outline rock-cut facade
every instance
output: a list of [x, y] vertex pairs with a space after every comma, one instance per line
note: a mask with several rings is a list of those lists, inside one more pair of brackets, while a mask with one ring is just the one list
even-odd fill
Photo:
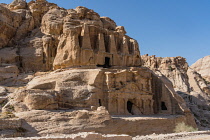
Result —
[[[0, 35], [2, 41], [0, 41], [0, 84], [12, 93], [6, 105], [1, 109], [4, 111], [11, 111], [11, 105], [14, 112], [20, 112], [36, 110], [43, 110], [82, 109], [86, 108], [93, 109], [102, 106], [106, 108], [111, 115], [152, 115], [156, 114], [183, 115], [187, 118], [185, 122], [191, 125], [196, 126], [189, 110], [186, 106], [183, 99], [175, 93], [171, 83], [168, 81], [164, 81], [149, 69], [142, 66], [142, 62], [140, 54], [138, 42], [134, 39], [128, 36], [123, 26], [117, 26], [113, 20], [107, 17], [100, 17], [99, 14], [90, 9], [80, 6], [75, 9], [70, 9], [66, 10], [44, 0], [38, 0], [27, 3], [24, 1], [16, 0], [9, 5], [1, 4], [0, 17], [1, 30]], [[13, 86], [15, 90], [10, 90]]]

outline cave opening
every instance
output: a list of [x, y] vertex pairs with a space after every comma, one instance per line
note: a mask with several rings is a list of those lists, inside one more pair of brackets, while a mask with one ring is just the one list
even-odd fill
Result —
[[165, 104], [165, 102], [161, 102], [161, 110], [167, 110], [167, 108]]

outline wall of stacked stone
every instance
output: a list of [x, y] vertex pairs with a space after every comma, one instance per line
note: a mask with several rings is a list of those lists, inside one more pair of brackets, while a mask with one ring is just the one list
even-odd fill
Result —
[[21, 127], [22, 123], [22, 120], [20, 119], [0, 119], [0, 129], [16, 129], [20, 127]]

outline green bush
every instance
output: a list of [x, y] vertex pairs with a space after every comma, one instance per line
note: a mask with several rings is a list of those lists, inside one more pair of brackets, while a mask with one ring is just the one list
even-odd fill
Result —
[[175, 133], [185, 132], [189, 132], [198, 131], [198, 129], [196, 128], [194, 128], [191, 126], [186, 125], [184, 122], [180, 122], [182, 123], [177, 123], [174, 130]]

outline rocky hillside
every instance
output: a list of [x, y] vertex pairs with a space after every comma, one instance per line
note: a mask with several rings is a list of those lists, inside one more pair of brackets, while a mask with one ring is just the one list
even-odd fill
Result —
[[209, 110], [210, 110], [209, 106], [210, 102], [210, 87], [209, 89], [208, 84], [204, 78], [197, 71], [188, 66], [188, 65], [185, 58], [179, 56], [177, 57], [164, 57], [166, 58], [145, 55], [143, 55], [142, 58], [142, 62], [143, 66], [148, 67], [163, 78], [164, 79], [168, 80], [172, 83], [174, 88], [176, 92], [184, 98], [187, 103], [188, 107], [190, 108], [194, 115], [198, 124], [203, 127], [210, 127], [210, 120], [209, 122], [210, 115]]
[[210, 55], [205, 57], [204, 57], [200, 59], [190, 66], [191, 68], [195, 70], [200, 74], [201, 74], [202, 77], [205, 78], [206, 82], [207, 80], [209, 84], [210, 82]]
[[[180, 93], [188, 102], [188, 105], [194, 113], [198, 115], [197, 120], [203, 125], [203, 121], [208, 121], [209, 114], [203, 110], [207, 108], [209, 90], [201, 76], [189, 69], [185, 59], [181, 57], [173, 58], [160, 58], [145, 56], [140, 57], [140, 51], [136, 40], [126, 35], [126, 32], [123, 26], [117, 26], [113, 20], [107, 17], [102, 17], [97, 13], [90, 9], [80, 6], [75, 9], [66, 9], [58, 7], [56, 4], [50, 3], [45, 0], [38, 0], [27, 3], [23, 0], [15, 0], [10, 4], [1, 4], [0, 7], [0, 48], [0, 106], [1, 110], [0, 117], [3, 125], [0, 125], [0, 132], [3, 137], [26, 136], [37, 136], [54, 135], [93, 131], [98, 133], [127, 134], [132, 136], [149, 134], [154, 133], [172, 133], [176, 124], [182, 122], [195, 128], [196, 126], [194, 119], [184, 100], [176, 93]], [[13, 121], [18, 123], [18, 125], [8, 123]], [[142, 63], [146, 66], [150, 68], [142, 67]]]
[[0, 72], [1, 70], [0, 80], [3, 80], [9, 77], [14, 78], [22, 72], [27, 72], [47, 71], [60, 68], [86, 66], [104, 66], [106, 60], [106, 68], [110, 65], [117, 66], [136, 66], [141, 64], [139, 53], [139, 49], [137, 41], [126, 35], [126, 32], [123, 26], [117, 26], [113, 20], [107, 17], [100, 17], [99, 14], [90, 9], [81, 6], [74, 9], [69, 9], [67, 10], [59, 7], [55, 4], [50, 3], [45, 0], [38, 0], [27, 3], [23, 0], [16, 0], [8, 5], [0, 5], [1, 10], [0, 13], [1, 15], [0, 20], [1, 24], [0, 43]]

